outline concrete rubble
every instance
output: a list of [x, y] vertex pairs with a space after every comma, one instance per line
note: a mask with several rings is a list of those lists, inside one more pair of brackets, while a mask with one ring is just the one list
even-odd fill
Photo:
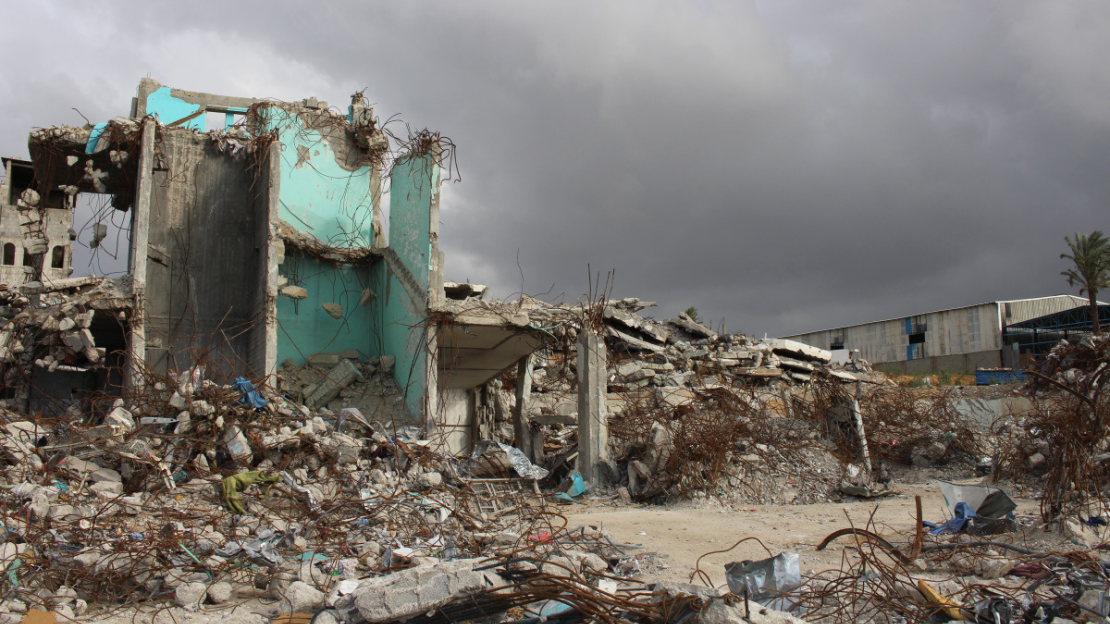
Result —
[[[0, 213], [18, 222], [0, 298], [0, 624], [40, 616], [100, 622], [123, 609], [163, 609], [184, 621], [226, 611], [226, 621], [292, 621], [306, 613], [316, 622], [740, 624], [744, 622], [1079, 621], [1110, 615], [1110, 566], [1098, 548], [1109, 541], [1106, 472], [1110, 457], [1110, 337], [1063, 342], [1033, 368], [1028, 385], [983, 396], [958, 387], [911, 388], [875, 371], [862, 358], [834, 364], [832, 353], [800, 343], [715, 330], [685, 313], [659, 322], [644, 313], [654, 302], [599, 297], [570, 304], [492, 300], [485, 285], [445, 281], [439, 238], [438, 191], [453, 145], [437, 133], [422, 130], [393, 147], [360, 92], [343, 115], [315, 98], [289, 103], [181, 91], [144, 78], [129, 116], [86, 126], [36, 129], [28, 138], [33, 162], [7, 160]], [[864, 502], [900, 495], [899, 482], [922, 475], [942, 481], [975, 475], [992, 481], [978, 501], [955, 501], [927, 534], [920, 507], [911, 535], [878, 534], [873, 523], [834, 530], [815, 550], [850, 536], [840, 569], [783, 572], [774, 561], [798, 561], [791, 553], [728, 564], [728, 589], [715, 588], [699, 566], [687, 584], [653, 578], [666, 554], [639, 552], [598, 526], [568, 524], [563, 507], [604, 500], [617, 505], [704, 505], [734, 512], [742, 506]], [[71, 277], [71, 215], [78, 193], [110, 194], [109, 208], [130, 214], [129, 272], [121, 278]], [[1041, 502], [1041, 518], [1014, 517], [1002, 486], [1031, 491]], [[385, 179], [391, 186], [391, 232], [385, 237], [380, 202]], [[242, 233], [233, 243], [208, 244], [210, 231]], [[93, 223], [94, 247], [106, 240], [107, 225]], [[753, 538], [741, 522], [725, 542]], [[208, 172], [203, 182], [179, 173], [184, 166]], [[204, 118], [222, 113], [223, 127], [206, 128]], [[364, 198], [359, 205], [339, 205], [338, 195]], [[24, 250], [23, 266], [13, 263], [16, 241]]]

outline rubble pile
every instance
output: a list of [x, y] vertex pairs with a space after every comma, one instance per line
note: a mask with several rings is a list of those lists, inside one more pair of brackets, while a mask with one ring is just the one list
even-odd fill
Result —
[[107, 315], [118, 326], [125, 324], [130, 306], [130, 281], [92, 278], [61, 279], [46, 286], [35, 281], [15, 288], [0, 286], [0, 305], [6, 309], [7, 322], [0, 331], [0, 363], [9, 364], [17, 362], [30, 363], [53, 372], [60, 366], [90, 366], [103, 365], [107, 353], [105, 347], [98, 347], [90, 327], [96, 314]]
[[1041, 491], [1043, 519], [1066, 522], [1068, 518], [1085, 518], [1103, 515], [1110, 489], [1106, 466], [1110, 459], [1110, 396], [1105, 390], [1110, 377], [1110, 334], [1085, 336], [1077, 342], [1060, 341], [1043, 360], [1032, 367], [1023, 390], [1032, 400], [1035, 407], [1028, 416], [1005, 426], [1003, 447], [996, 475], [1022, 482], [1029, 482]]
[[[6, 530], [0, 537], [0, 562], [22, 579], [2, 608], [15, 614], [33, 605], [46, 606], [66, 616], [80, 615], [90, 601], [166, 598], [185, 608], [227, 601], [244, 587], [260, 587], [293, 611], [324, 606], [325, 590], [341, 591], [347, 581], [437, 561], [515, 552], [557, 532], [558, 521], [521, 479], [486, 479], [480, 466], [442, 457], [425, 448], [427, 443], [369, 422], [356, 408], [345, 408], [332, 418], [242, 379], [230, 386], [213, 383], [197, 368], [177, 379], [165, 379], [132, 400], [118, 399], [93, 416], [72, 411], [60, 418], [27, 418], [6, 410], [0, 414], [3, 429], [1, 481], [8, 484], [0, 495], [0, 511]], [[611, 556], [612, 547], [597, 534], [584, 531], [573, 538]], [[567, 559], [565, 538], [559, 550], [565, 561], [581, 562], [587, 551]]]
[[609, 421], [612, 457], [624, 469], [618, 477], [634, 500], [650, 500], [656, 498], [685, 498], [717, 495], [731, 502], [805, 503], [826, 501], [834, 493], [844, 468], [833, 453], [835, 444], [808, 420], [781, 416], [775, 407], [781, 407], [780, 397], [719, 387], [705, 390], [672, 404], [652, 396], [643, 402], [631, 403]]
[[315, 354], [301, 367], [290, 359], [282, 364], [279, 379], [280, 386], [286, 395], [312, 409], [334, 414], [348, 408], [354, 408], [383, 422], [417, 424], [404, 405], [403, 394], [393, 378], [393, 371], [395, 360], [393, 356], [372, 357], [360, 361], [357, 350]]
[[[842, 366], [833, 366], [830, 352], [793, 341], [780, 339], [759, 340], [740, 334], [720, 334], [682, 313], [679, 317], [657, 322], [636, 313], [657, 304], [633, 298], [606, 301], [603, 312], [604, 328], [610, 358], [609, 379], [611, 392], [630, 392], [645, 388], [697, 388], [715, 384], [744, 385], [803, 384], [809, 382], [814, 371], [827, 370], [842, 381], [859, 381], [879, 384], [888, 382], [886, 377], [873, 371], [864, 360], [857, 359]], [[568, 314], [580, 313], [580, 309], [548, 307], [530, 310], [533, 322], [542, 319], [558, 324], [553, 332], [554, 338], [574, 343], [574, 329], [565, 325]], [[556, 358], [554, 371], [547, 367], [547, 374], [533, 381], [537, 393], [568, 390], [562, 374], [568, 369]]]
[[[961, 397], [957, 390], [938, 389], [929, 397], [899, 386], [858, 358], [837, 366], [830, 352], [787, 340], [757, 340], [741, 334], [720, 334], [684, 315], [658, 323], [637, 313], [654, 304], [633, 298], [603, 301], [599, 306], [553, 306], [526, 297], [518, 304], [481, 301], [482, 288], [466, 292], [452, 302], [455, 309], [477, 307], [510, 318], [526, 311], [529, 324], [548, 335], [547, 347], [533, 355], [528, 398], [524, 408], [542, 443], [534, 445], [536, 461], [556, 474], [555, 483], [568, 475], [577, 452], [577, 338], [591, 313], [596, 316], [606, 337], [607, 363], [608, 458], [604, 481], [626, 489], [629, 499], [640, 501], [715, 496], [737, 503], [808, 503], [879, 493], [890, 479], [887, 465], [927, 467], [978, 462], [986, 443], [981, 432], [971, 430], [953, 406]], [[516, 410], [516, 370], [510, 370], [485, 386], [491, 399], [489, 435], [508, 444], [516, 443], [512, 415]]]

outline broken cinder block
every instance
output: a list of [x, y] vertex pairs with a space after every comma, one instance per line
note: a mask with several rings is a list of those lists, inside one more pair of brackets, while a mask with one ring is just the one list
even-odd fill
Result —
[[349, 360], [342, 359], [327, 375], [326, 379], [318, 386], [306, 400], [306, 404], [311, 410], [327, 403], [337, 396], [341, 390], [363, 376]]

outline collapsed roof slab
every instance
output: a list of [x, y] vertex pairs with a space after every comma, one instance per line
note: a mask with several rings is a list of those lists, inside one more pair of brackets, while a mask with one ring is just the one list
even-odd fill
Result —
[[440, 374], [444, 387], [451, 389], [467, 389], [479, 386], [496, 377], [542, 346], [543, 340], [541, 332], [529, 326], [528, 316], [521, 312], [507, 316], [490, 310], [476, 309], [456, 313], [450, 322], [441, 323], [439, 331], [439, 362]]
[[40, 196], [48, 191], [53, 195], [60, 187], [73, 186], [80, 192], [107, 193], [128, 197], [132, 196], [137, 179], [138, 153], [142, 130], [135, 120], [116, 119], [106, 123], [82, 127], [60, 126], [35, 130], [29, 135], [28, 144]]

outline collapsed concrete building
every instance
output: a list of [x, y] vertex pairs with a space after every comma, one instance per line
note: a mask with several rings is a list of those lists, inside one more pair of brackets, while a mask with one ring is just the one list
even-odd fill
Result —
[[[13, 408], [20, 412], [104, 414], [112, 407], [88, 405], [92, 397], [129, 395], [133, 400], [152, 385], [164, 395], [184, 377], [227, 384], [240, 377], [265, 381], [272, 389], [329, 418], [355, 407], [381, 430], [413, 429], [413, 435], [450, 454], [469, 453], [481, 439], [516, 445], [530, 461], [541, 462], [558, 447], [587, 482], [620, 481], [622, 472], [610, 458], [609, 419], [630, 402], [656, 401], [673, 407], [731, 386], [808, 384], [815, 370], [846, 382], [882, 383], [866, 370], [829, 370], [830, 352], [787, 341], [761, 341], [719, 334], [687, 317], [657, 322], [636, 313], [656, 304], [629, 298], [551, 305], [526, 296], [515, 302], [484, 301], [485, 287], [444, 281], [444, 257], [439, 248], [439, 188], [451, 145], [428, 131], [390, 140], [359, 93], [342, 115], [314, 98], [290, 103], [182, 91], [143, 78], [128, 116], [82, 127], [61, 126], [34, 130], [29, 139], [31, 162], [8, 161], [6, 214], [20, 224], [10, 243], [26, 249], [1, 297], [16, 311], [0, 332], [0, 355]], [[115, 227], [128, 247], [126, 274], [118, 278], [71, 277], [72, 212], [83, 194], [97, 194], [104, 209], [92, 226], [94, 243]], [[232, 427], [222, 445], [230, 450], [240, 430]], [[767, 400], [788, 403], [787, 394], [771, 389]], [[388, 233], [382, 203], [388, 191]]]
[[[342, 115], [314, 98], [292, 103], [182, 91], [143, 78], [129, 116], [82, 127], [60, 126], [36, 130], [29, 135], [30, 163], [8, 159], [2, 213], [3, 274], [12, 297], [55, 298], [56, 303], [109, 283], [113, 302], [72, 327], [64, 310], [26, 318], [59, 333], [55, 346], [33, 356], [19, 346], [0, 355], [38, 365], [31, 373], [40, 409], [62, 410], [85, 390], [138, 389], [153, 375], [182, 374], [203, 365], [208, 375], [224, 378], [273, 376], [281, 368], [308, 366], [323, 374], [312, 390], [320, 406], [369, 369], [388, 373], [402, 397], [389, 416], [428, 431], [443, 430], [454, 450], [466, 450], [477, 388], [541, 345], [539, 333], [520, 318], [446, 313], [442, 254], [439, 249], [439, 191], [445, 154], [439, 135], [425, 131], [404, 139], [396, 153], [360, 93]], [[126, 213], [127, 271], [121, 279], [70, 278], [73, 209], [79, 194], [110, 196], [110, 207]], [[116, 380], [105, 374], [90, 382], [88, 373], [110, 365], [125, 372]], [[99, 240], [114, 226], [104, 219], [93, 226]], [[72, 314], [97, 307], [83, 297]], [[388, 190], [388, 235], [381, 201]]]

